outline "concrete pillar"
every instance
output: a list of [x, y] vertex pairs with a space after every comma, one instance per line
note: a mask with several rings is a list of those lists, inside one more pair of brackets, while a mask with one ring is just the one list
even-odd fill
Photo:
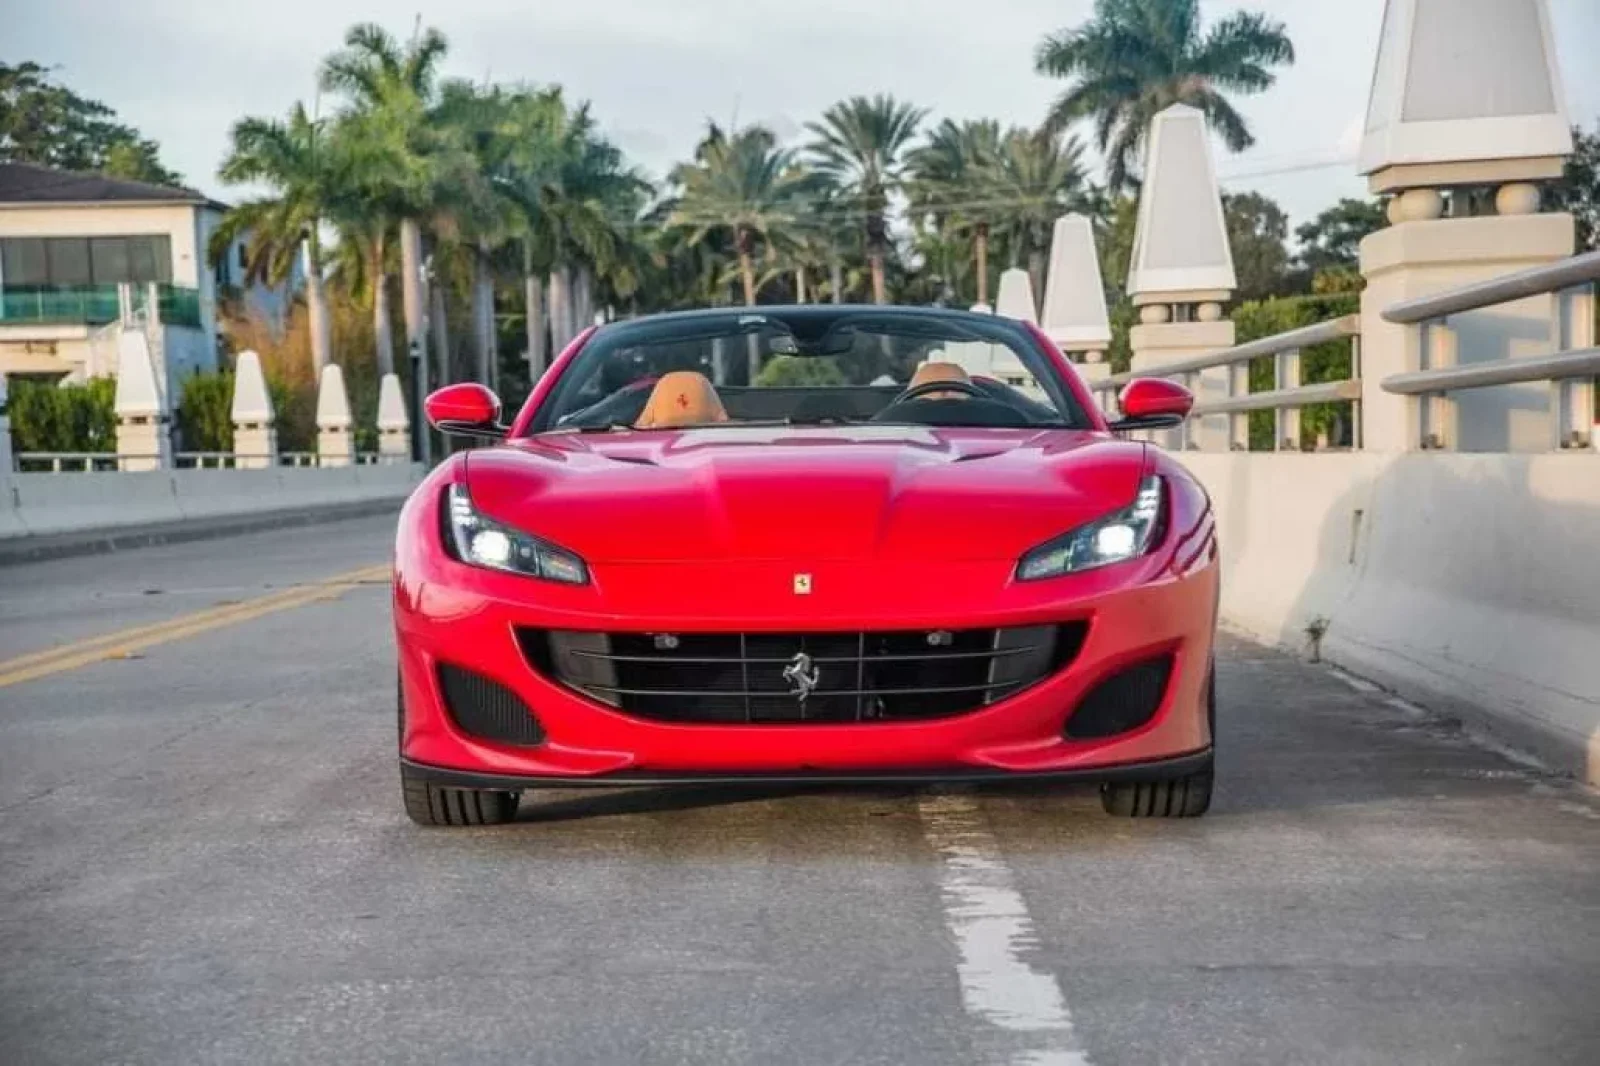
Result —
[[126, 471], [148, 471], [171, 467], [171, 448], [168, 430], [169, 418], [167, 399], [152, 359], [149, 343], [143, 330], [123, 330], [119, 337], [118, 350], [119, 371], [115, 390], [114, 409], [117, 424], [116, 439], [119, 468]]
[[275, 468], [278, 462], [278, 449], [273, 406], [257, 353], [247, 350], [239, 354], [235, 369], [235, 385], [231, 410], [234, 433], [235, 467], [242, 469]]
[[391, 372], [381, 378], [379, 402], [377, 411], [378, 451], [384, 462], [408, 462], [411, 454], [410, 425], [399, 376]]
[[[1140, 323], [1131, 329], [1132, 370], [1158, 374], [1164, 366], [1235, 345], [1235, 330], [1222, 308], [1237, 287], [1205, 118], [1198, 109], [1175, 104], [1155, 116], [1149, 132], [1146, 177], [1140, 199], [1127, 289], [1140, 312]], [[1193, 420], [1183, 429], [1161, 434], [1168, 447], [1187, 439], [1189, 447], [1214, 452], [1230, 448], [1228, 417], [1219, 415]], [[1227, 397], [1229, 369], [1222, 367], [1187, 376], [1183, 382], [1195, 392], [1197, 405]]]
[[1072, 360], [1081, 376], [1091, 384], [1110, 376], [1110, 367], [1103, 359], [1112, 339], [1103, 283], [1092, 225], [1087, 215], [1070, 214], [1057, 219], [1053, 230], [1041, 323], [1042, 330]]
[[352, 429], [353, 423], [341, 368], [337, 363], [329, 363], [323, 370], [319, 385], [316, 412], [318, 431], [317, 446], [319, 466], [338, 467], [353, 465], [355, 456]]
[[[1389, 0], [1368, 107], [1360, 166], [1372, 193], [1389, 195], [1388, 227], [1367, 237], [1360, 246], [1363, 277], [1361, 358], [1363, 444], [1369, 450], [1398, 451], [1437, 446], [1472, 451], [1543, 451], [1549, 447], [1550, 387], [1542, 382], [1466, 391], [1427, 401], [1385, 393], [1382, 379], [1406, 371], [1548, 353], [1559, 345], [1552, 296], [1541, 295], [1454, 316], [1426, 327], [1388, 324], [1381, 313], [1393, 304], [1569, 257], [1575, 249], [1574, 220], [1566, 214], [1539, 214], [1541, 184], [1559, 176], [1572, 145], [1545, 0], [1506, 0], [1476, 7], [1468, 19], [1446, 0]], [[1468, 216], [1461, 193], [1479, 191], [1495, 212]], [[1445, 193], [1456, 201], [1446, 213]], [[1424, 426], [1423, 402], [1431, 412]]]
[[[1031, 276], [1026, 269], [1012, 268], [1001, 273], [994, 311], [996, 315], [1038, 325], [1037, 306]], [[990, 361], [990, 375], [1036, 399], [1046, 400], [1046, 395], [1032, 374], [1008, 346], [993, 344]]]

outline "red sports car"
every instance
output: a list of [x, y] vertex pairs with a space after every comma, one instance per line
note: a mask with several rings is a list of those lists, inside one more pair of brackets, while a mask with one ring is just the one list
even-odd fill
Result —
[[406, 812], [422, 825], [479, 825], [511, 819], [524, 788], [715, 782], [850, 783], [1046, 779], [1101, 781], [1105, 810], [1127, 816], [1196, 816], [1208, 809], [1213, 776], [1213, 646], [1219, 583], [1214, 523], [1204, 490], [1167, 452], [1118, 434], [1179, 423], [1192, 403], [1188, 392], [1163, 380], [1133, 381], [1120, 396], [1121, 421], [1108, 423], [1072, 366], [1037, 328], [1001, 317], [935, 309], [832, 305], [685, 312], [611, 323], [583, 333], [542, 377], [511, 426], [501, 425], [498, 399], [480, 384], [450, 385], [427, 399], [427, 418], [442, 431], [483, 441], [441, 462], [410, 497], [399, 520], [393, 604], [399, 652], [400, 766]]

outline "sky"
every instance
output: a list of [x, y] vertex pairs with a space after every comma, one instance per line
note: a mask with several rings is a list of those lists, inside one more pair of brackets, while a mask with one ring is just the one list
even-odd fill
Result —
[[[1085, 21], [1093, 0], [556, 0], [49, 0], [14, 0], [6, 14], [0, 61], [55, 64], [59, 78], [84, 95], [101, 100], [162, 146], [163, 159], [192, 185], [225, 201], [239, 194], [215, 179], [231, 124], [242, 115], [282, 116], [295, 100], [315, 101], [318, 64], [353, 22], [376, 21], [404, 38], [418, 19], [445, 32], [451, 43], [448, 74], [566, 86], [570, 99], [589, 99], [605, 130], [643, 167], [657, 176], [690, 152], [707, 122], [767, 125], [787, 141], [802, 139], [805, 125], [831, 103], [851, 95], [887, 92], [930, 109], [936, 118], [997, 118], [1008, 124], [1036, 125], [1062, 85], [1033, 73], [1032, 54], [1041, 36]], [[1219, 151], [1218, 168], [1224, 190], [1257, 190], [1278, 200], [1298, 223], [1340, 198], [1365, 194], [1354, 164], [1383, 10], [1382, 0], [1202, 0], [1208, 20], [1244, 6], [1285, 22], [1298, 58], [1268, 93], [1238, 101], [1258, 144], [1239, 156]], [[1600, 121], [1600, 0], [1549, 0], [1570, 119], [1590, 129]]]

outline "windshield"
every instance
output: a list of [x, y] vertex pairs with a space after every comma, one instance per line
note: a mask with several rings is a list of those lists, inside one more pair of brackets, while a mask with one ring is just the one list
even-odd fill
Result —
[[852, 309], [799, 307], [666, 316], [618, 324], [600, 330], [571, 363], [529, 427], [531, 432], [571, 430], [655, 430], [737, 424], [839, 424], [863, 422], [941, 426], [1088, 428], [1088, 421], [1046, 357], [1019, 324], [996, 317], [923, 309]]

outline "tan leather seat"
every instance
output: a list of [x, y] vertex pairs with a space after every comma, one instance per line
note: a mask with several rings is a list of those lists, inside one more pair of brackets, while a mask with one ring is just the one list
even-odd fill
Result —
[[663, 375], [655, 385], [641, 414], [634, 424], [639, 429], [665, 428], [728, 421], [729, 417], [711, 381], [703, 375], [693, 371], [675, 371]]
[[[970, 376], [960, 365], [950, 362], [926, 362], [917, 367], [907, 387], [908, 389], [931, 382], [950, 381], [958, 381], [970, 383]], [[952, 390], [948, 391], [926, 393], [923, 398], [954, 399], [969, 399], [968, 393]]]

